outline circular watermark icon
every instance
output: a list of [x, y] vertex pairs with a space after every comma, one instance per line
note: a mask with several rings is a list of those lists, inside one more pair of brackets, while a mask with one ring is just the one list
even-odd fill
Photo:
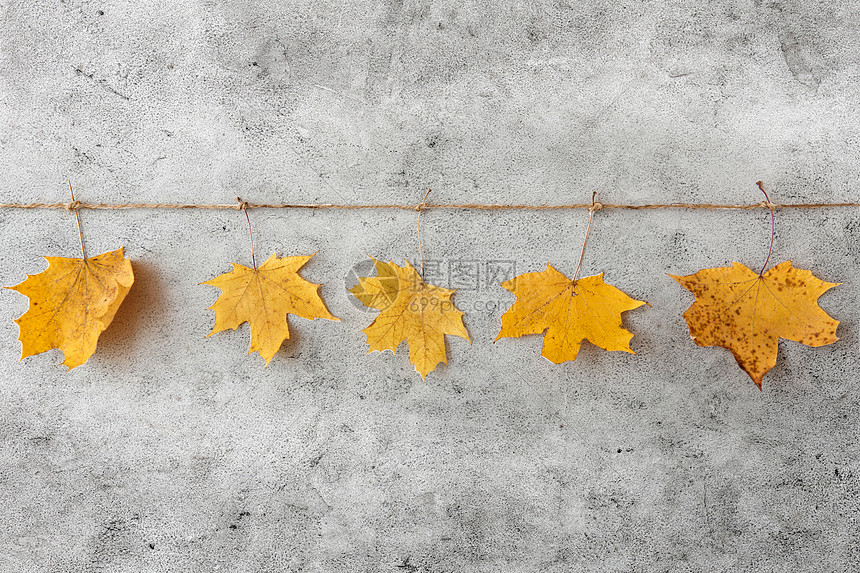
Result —
[[[344, 286], [346, 295], [353, 306], [360, 311], [368, 313], [381, 311], [389, 307], [397, 297], [399, 279], [395, 277], [377, 276], [376, 268], [373, 260], [368, 258], [353, 265], [346, 274], [344, 278]], [[382, 288], [367, 290], [361, 283], [360, 278], [376, 278], [374, 282]]]

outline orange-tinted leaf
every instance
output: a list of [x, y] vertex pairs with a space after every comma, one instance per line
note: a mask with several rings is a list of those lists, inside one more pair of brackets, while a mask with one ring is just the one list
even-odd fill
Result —
[[19, 326], [22, 345], [22, 359], [55, 348], [64, 352], [64, 365], [71, 369], [85, 363], [94, 352], [100, 334], [108, 327], [134, 281], [131, 263], [120, 249], [85, 259], [80, 258], [46, 257], [49, 266], [44, 272], [29, 276], [23, 283], [9, 288], [25, 295], [31, 300], [28, 311], [15, 321]]
[[631, 298], [615, 287], [604, 282], [603, 274], [581, 278], [574, 282], [547, 263], [547, 269], [541, 272], [526, 273], [502, 283], [504, 288], [517, 295], [516, 302], [502, 315], [502, 327], [496, 340], [505, 337], [517, 337], [545, 332], [542, 356], [557, 364], [569, 360], [575, 360], [583, 340], [587, 340], [605, 350], [634, 353], [628, 344], [634, 335], [623, 327], [621, 314], [647, 303]]
[[833, 343], [838, 340], [835, 334], [838, 322], [826, 314], [817, 304], [817, 299], [825, 292], [838, 284], [822, 281], [807, 270], [793, 268], [789, 260], [772, 268], [761, 276], [738, 262], [729, 267], [705, 269], [688, 276], [670, 276], [695, 295], [696, 301], [684, 314], [693, 340], [700, 346], [719, 346], [731, 350], [740, 366], [761, 390], [763, 377], [776, 363], [779, 337], [815, 347]]

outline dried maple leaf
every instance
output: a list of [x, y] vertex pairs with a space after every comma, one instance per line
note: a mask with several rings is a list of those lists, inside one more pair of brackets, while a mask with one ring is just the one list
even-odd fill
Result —
[[256, 269], [233, 263], [233, 270], [203, 283], [220, 288], [223, 292], [210, 308], [217, 314], [214, 327], [207, 337], [224, 330], [238, 328], [243, 322], [248, 322], [251, 330], [250, 354], [256, 351], [265, 359], [267, 366], [284, 341], [289, 338], [288, 312], [309, 320], [320, 318], [338, 321], [327, 309], [318, 292], [320, 285], [307, 281], [297, 273], [313, 256], [294, 256], [278, 258], [276, 253]]
[[388, 350], [394, 352], [405, 338], [408, 344], [411, 362], [423, 379], [441, 362], [447, 364], [444, 338], [445, 334], [457, 336], [470, 340], [462, 320], [463, 313], [454, 307], [451, 297], [456, 291], [425, 283], [418, 272], [407, 261], [404, 267], [374, 259], [378, 277], [359, 277], [359, 283], [349, 290], [364, 305], [381, 311], [375, 320], [364, 330], [369, 348], [368, 352]]
[[789, 260], [760, 275], [741, 264], [735, 263], [730, 267], [705, 269], [688, 276], [670, 276], [697, 297], [694, 303], [684, 314], [693, 340], [700, 346], [719, 346], [731, 350], [738, 364], [761, 389], [763, 377], [776, 363], [779, 337], [815, 347], [833, 343], [838, 340], [835, 334], [838, 322], [826, 314], [817, 304], [817, 300], [824, 292], [840, 283], [823, 282], [807, 270], [793, 268]]
[[574, 282], [547, 263], [547, 270], [523, 274], [500, 284], [507, 290], [517, 295], [516, 302], [502, 315], [502, 327], [496, 340], [505, 337], [515, 337], [546, 332], [543, 345], [542, 356], [557, 364], [576, 359], [582, 341], [587, 340], [605, 350], [634, 353], [628, 344], [634, 335], [623, 327], [621, 316], [623, 312], [637, 308], [647, 303], [631, 298], [615, 287], [604, 282], [602, 274], [581, 278]]
[[39, 274], [31, 275], [22, 283], [8, 288], [19, 292], [31, 299], [28, 311], [15, 321], [20, 329], [19, 339], [22, 343], [22, 359], [55, 348], [64, 352], [64, 365], [71, 369], [84, 364], [95, 351], [99, 335], [108, 327], [134, 280], [131, 262], [123, 256], [123, 248], [85, 259], [80, 258], [46, 257], [48, 268]]

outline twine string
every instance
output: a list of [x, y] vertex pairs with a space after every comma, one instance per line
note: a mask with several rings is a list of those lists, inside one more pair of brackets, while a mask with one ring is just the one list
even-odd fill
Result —
[[594, 213], [603, 208], [603, 205], [595, 201], [597, 191], [593, 191], [591, 206], [588, 208], [589, 216], [588, 222], [584, 238], [578, 263], [571, 282], [575, 284], [577, 280], [583, 260], [585, 252], [587, 240], [589, 235]]
[[[512, 204], [477, 204], [473, 203], [453, 204], [428, 204], [424, 203], [416, 205], [400, 204], [305, 204], [283, 203], [278, 204], [242, 202], [239, 206], [235, 204], [181, 204], [159, 203], [95, 203], [74, 201], [70, 203], [0, 203], [0, 209], [63, 209], [76, 211], [80, 209], [104, 210], [154, 209], [177, 210], [193, 209], [210, 210], [263, 209], [303, 209], [322, 210], [327, 209], [344, 210], [395, 209], [411, 211], [422, 211], [432, 209], [493, 211], [498, 210], [520, 210], [539, 211], [589, 209], [593, 207], [590, 203], [546, 205]], [[750, 204], [680, 203], [634, 204], [618, 204], [602, 203], [597, 209], [639, 210], [670, 209], [710, 210], [753, 210], [761, 208], [774, 209], [806, 209], [852, 207], [860, 207], [860, 203], [854, 202], [776, 204], [769, 201], [763, 201], [758, 203]]]
[[250, 245], [253, 269], [257, 271], [257, 265], [255, 255], [254, 242], [251, 224], [249, 216], [247, 211], [249, 203], [245, 201], [243, 201], [238, 197], [236, 197], [238, 204], [235, 208], [239, 210], [244, 212], [248, 226]]
[[76, 200], [74, 194], [71, 182], [69, 179], [68, 182], [71, 198], [71, 202], [67, 204], [65, 208], [70, 211], [73, 211], [75, 216], [79, 238], [81, 251], [82, 255], [82, 259], [86, 262], [87, 259], [85, 250], [81, 224], [78, 211], [81, 205], [81, 202]]
[[760, 278], [764, 274], [772, 254], [775, 235], [775, 220], [774, 207], [769, 198], [768, 194], [764, 188], [762, 180], [755, 183], [764, 195], [766, 199], [762, 204], [770, 209], [771, 229], [770, 244], [766, 260], [759, 274]]
[[421, 277], [423, 282], [425, 276], [425, 268], [421, 235], [421, 215], [423, 211], [427, 206], [426, 201], [432, 189], [428, 189], [422, 201], [415, 209], [418, 213], [417, 222], [417, 229], [419, 253], [421, 264]]

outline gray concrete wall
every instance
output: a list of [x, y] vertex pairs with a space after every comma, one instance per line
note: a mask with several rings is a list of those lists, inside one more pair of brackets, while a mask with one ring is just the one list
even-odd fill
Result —
[[[0, 293], [0, 570], [15, 571], [846, 571], [859, 569], [858, 364], [860, 233], [856, 210], [778, 211], [775, 256], [841, 285], [821, 298], [820, 305], [841, 322], [838, 343], [816, 349], [785, 341], [761, 394], [724, 349], [695, 347], [680, 316], [694, 298], [666, 276], [735, 262], [761, 266], [770, 230], [767, 212], [601, 211], [595, 218], [583, 274], [605, 271], [607, 281], [652, 304], [627, 314], [636, 356], [584, 348], [577, 362], [556, 366], [541, 358], [539, 336], [492, 343], [512, 295], [491, 284], [456, 294], [474, 343], [449, 339], [449, 363], [422, 382], [403, 353], [367, 355], [362, 329], [374, 318], [349, 301], [344, 278], [366, 256], [417, 260], [416, 214], [402, 211], [251, 212], [261, 256], [319, 253], [304, 271], [342, 322], [291, 320], [294, 335], [268, 367], [248, 350], [248, 328], [209, 337], [217, 289], [196, 284], [249, 260], [245, 222], [237, 211], [84, 211], [81, 220], [92, 253], [127, 246], [137, 281], [91, 361], [68, 374], [55, 351], [19, 362], [16, 319], [28, 302], [12, 290]], [[848, 1], [475, 2], [466, 0], [361, 2], [5, 0], [0, 5], [0, 191], [3, 201], [65, 201], [70, 177], [83, 201], [233, 202], [236, 196], [255, 202], [417, 203], [429, 187], [433, 202], [584, 202], [596, 188], [603, 202], [758, 202], [755, 180], [763, 179], [776, 202], [858, 201], [858, 4]], [[430, 212], [422, 223], [426, 257], [444, 266], [456, 261], [514, 261], [518, 272], [542, 269], [547, 261], [568, 274], [576, 265], [586, 220], [585, 212]], [[74, 218], [65, 211], [0, 210], [0, 285], [12, 285], [45, 268], [41, 255], [77, 256]]]

